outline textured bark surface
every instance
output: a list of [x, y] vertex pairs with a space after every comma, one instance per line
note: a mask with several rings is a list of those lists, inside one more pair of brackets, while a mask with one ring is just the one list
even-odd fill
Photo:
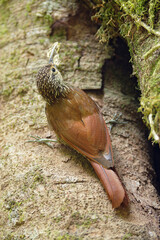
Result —
[[[149, 146], [145, 136], [145, 130], [137, 113], [137, 104], [133, 94], [129, 91], [122, 91], [126, 83], [121, 84], [120, 79], [126, 78], [119, 62], [114, 65], [114, 59], [109, 60], [111, 56], [111, 51], [98, 43], [94, 36], [96, 31], [90, 20], [89, 14], [85, 8], [79, 7], [79, 1], [21, 1], [18, 5], [16, 0], [11, 1], [0, 1], [0, 22], [1, 26], [0, 43], [1, 68], [0, 113], [0, 181], [1, 185], [0, 192], [0, 239], [17, 239], [101, 239], [112, 240], [126, 239], [141, 240], [158, 239], [159, 231], [159, 214], [160, 208], [158, 196], [153, 183], [155, 174], [151, 165]], [[37, 92], [35, 84], [35, 74], [40, 66], [47, 62], [47, 51], [57, 39], [61, 44], [60, 55], [62, 63], [60, 67], [65, 80], [75, 85], [87, 89], [100, 89], [103, 79], [104, 94], [94, 94], [91, 90], [91, 95], [100, 107], [106, 120], [110, 120], [116, 112], [122, 112], [121, 120], [126, 120], [127, 124], [114, 126], [112, 134], [112, 142], [116, 167], [126, 187], [130, 201], [130, 207], [113, 210], [104, 190], [87, 160], [74, 151], [59, 143], [53, 143], [53, 149], [34, 143], [25, 143], [26, 140], [30, 139], [30, 135], [45, 137], [48, 130], [44, 109], [45, 104]]]

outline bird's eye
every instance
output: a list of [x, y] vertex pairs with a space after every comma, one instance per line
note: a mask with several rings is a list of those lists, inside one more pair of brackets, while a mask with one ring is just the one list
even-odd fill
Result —
[[56, 69], [54, 68], [52, 68], [52, 72], [56, 72]]

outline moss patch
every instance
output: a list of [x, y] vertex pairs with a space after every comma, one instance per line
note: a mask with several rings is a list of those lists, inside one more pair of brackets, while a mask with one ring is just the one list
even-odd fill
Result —
[[160, 2], [156, 0], [149, 0], [151, 1], [141, 0], [136, 1], [130, 0], [126, 1], [122, 0], [118, 0], [112, 1], [107, 2], [102, 0], [103, 1], [93, 1], [96, 2], [92, 6], [96, 12], [92, 19], [97, 22], [101, 22], [101, 26], [98, 30], [97, 35], [102, 42], [107, 42], [111, 39], [115, 37], [120, 36], [126, 39], [128, 44], [134, 71], [133, 73], [138, 77], [139, 85], [141, 92], [140, 105], [139, 111], [143, 112], [143, 119], [146, 125], [150, 130], [149, 138], [150, 138], [155, 142], [160, 144], [160, 127], [159, 123], [160, 115], [160, 68], [160, 60], [159, 56], [160, 48], [159, 44], [160, 30], [159, 24], [160, 20], [159, 18], [160, 14]]

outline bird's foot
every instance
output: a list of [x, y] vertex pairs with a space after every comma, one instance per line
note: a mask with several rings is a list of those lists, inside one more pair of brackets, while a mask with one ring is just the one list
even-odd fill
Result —
[[28, 140], [25, 142], [36, 142], [42, 144], [44, 144], [51, 148], [53, 148], [53, 144], [52, 146], [51, 142], [57, 142], [57, 140], [45, 138], [41, 138], [38, 136], [35, 137], [35, 136], [30, 135], [31, 138], [34, 138], [34, 140]]
[[125, 124], [128, 122], [124, 121], [120, 121], [119, 119], [122, 115], [122, 113], [116, 114], [118, 113], [116, 113], [113, 118], [113, 119], [110, 120], [105, 123], [109, 123], [110, 124], [109, 129], [111, 133], [112, 128], [117, 124]]

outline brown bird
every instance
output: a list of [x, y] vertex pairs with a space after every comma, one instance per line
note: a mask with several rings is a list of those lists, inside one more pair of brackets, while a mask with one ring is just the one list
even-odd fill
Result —
[[58, 70], [56, 65], [53, 62], [53, 57], [56, 51], [56, 46], [52, 50], [50, 57], [49, 64], [40, 69], [37, 75], [37, 84], [38, 90], [46, 102], [46, 114], [49, 125], [52, 130], [54, 130], [59, 139], [60, 139], [69, 146], [76, 150], [88, 159], [90, 162], [100, 180], [112, 203], [112, 207], [115, 208], [119, 207], [122, 203], [126, 201], [127, 196], [118, 176], [114, 170], [114, 165], [110, 135], [102, 115], [94, 101], [83, 91], [77, 88], [71, 86], [63, 81], [61, 74]]

